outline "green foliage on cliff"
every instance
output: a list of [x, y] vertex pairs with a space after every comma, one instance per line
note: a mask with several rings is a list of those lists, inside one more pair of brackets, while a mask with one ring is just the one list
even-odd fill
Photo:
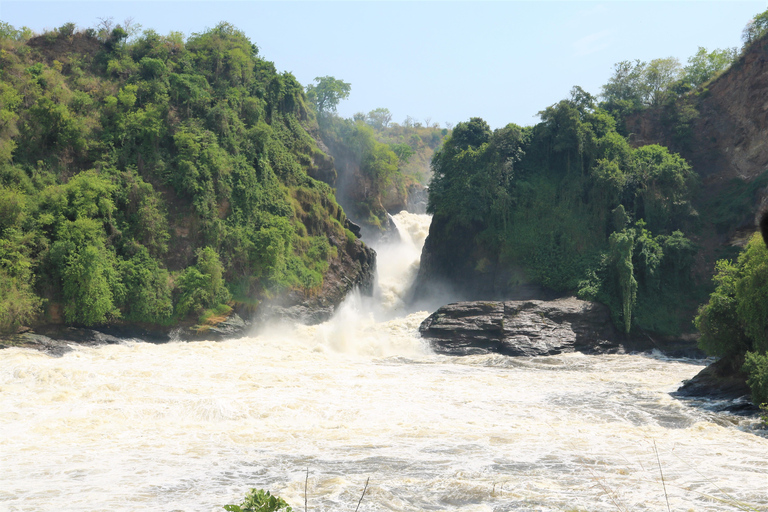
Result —
[[[441, 145], [449, 130], [425, 126], [408, 118], [404, 124], [392, 123], [389, 109], [377, 108], [366, 114], [358, 113], [351, 119], [344, 119], [327, 111], [319, 116], [320, 134], [335, 158], [340, 172], [338, 190], [342, 190], [349, 204], [350, 212], [357, 220], [370, 226], [380, 226], [386, 222], [387, 211], [406, 204], [409, 186], [425, 182], [429, 172], [429, 162], [436, 148]], [[319, 78], [320, 84], [330, 81], [343, 83], [331, 77]], [[308, 91], [314, 94], [314, 86], [309, 86]]]
[[699, 115], [695, 100], [698, 94], [705, 92], [708, 83], [729, 68], [739, 55], [738, 48], [717, 49], [710, 51], [703, 47], [699, 47], [697, 53], [689, 58], [685, 67], [674, 57], [654, 59], [647, 63], [639, 60], [618, 62], [614, 66], [614, 72], [606, 84], [602, 86], [600, 106], [616, 118], [619, 133], [627, 135], [625, 121], [628, 116], [647, 109], [656, 110], [660, 115], [663, 123], [676, 147], [683, 149], [688, 149], [689, 140], [692, 136], [693, 124]]
[[185, 39], [176, 32], [163, 37], [150, 29], [131, 39], [122, 27], [77, 32], [71, 23], [38, 37], [5, 24], [0, 25], [0, 290], [0, 331], [34, 320], [43, 310], [49, 319], [90, 326], [120, 319], [136, 322], [164, 323], [232, 300], [253, 301], [291, 289], [304, 294], [317, 293], [330, 260], [339, 254], [329, 246], [328, 237], [345, 241], [344, 216], [328, 186], [307, 176], [325, 156], [314, 141], [318, 128], [313, 108], [302, 87], [290, 73], [278, 73], [272, 63], [258, 56], [258, 48], [233, 26], [225, 23]]
[[710, 295], [708, 303], [700, 307], [695, 323], [701, 334], [700, 345], [708, 354], [723, 357], [745, 357], [744, 371], [748, 374], [748, 383], [752, 390], [753, 403], [760, 404], [768, 402], [768, 318], [765, 313], [768, 309], [768, 250], [759, 234], [755, 234], [741, 253], [735, 263], [727, 260], [717, 261], [715, 278], [716, 290]]
[[[475, 244], [477, 257], [501, 268], [523, 268], [526, 280], [557, 291], [603, 302], [611, 308], [616, 325], [627, 333], [635, 328], [664, 333], [678, 333], [683, 328], [679, 311], [690, 306], [692, 283], [690, 272], [696, 248], [687, 235], [695, 226], [698, 218], [690, 202], [696, 179], [687, 162], [663, 147], [654, 145], [633, 149], [617, 131], [614, 118], [595, 104], [594, 97], [575, 87], [570, 98], [541, 111], [542, 122], [530, 129], [511, 125], [492, 132], [481, 118], [458, 124], [432, 161], [434, 174], [430, 188], [429, 211], [444, 221], [448, 233], [456, 227], [471, 228], [475, 239], [460, 242]], [[509, 290], [521, 282], [508, 282]]]
[[742, 38], [746, 46], [747, 46], [764, 36], [768, 31], [768, 10], [756, 14], [752, 20], [750, 20], [744, 28], [742, 34]]

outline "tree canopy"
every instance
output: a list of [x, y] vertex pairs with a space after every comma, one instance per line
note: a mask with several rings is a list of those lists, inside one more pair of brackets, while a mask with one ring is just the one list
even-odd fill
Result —
[[331, 76], [315, 77], [316, 85], [307, 85], [307, 96], [314, 104], [318, 114], [335, 113], [338, 103], [342, 100], [347, 98], [351, 91], [351, 84], [342, 81]]
[[456, 243], [471, 245], [469, 270], [480, 274], [490, 267], [502, 273], [521, 268], [505, 287], [529, 281], [561, 293], [571, 293], [609, 305], [616, 325], [626, 332], [638, 329], [668, 333], [682, 330], [680, 308], [691, 307], [686, 295], [691, 289], [691, 268], [695, 247], [687, 234], [695, 225], [696, 214], [691, 204], [691, 194], [697, 179], [684, 159], [661, 146], [651, 145], [633, 149], [617, 131], [614, 118], [596, 104], [595, 98], [576, 86], [569, 97], [541, 111], [541, 123], [529, 129], [511, 125], [493, 132], [480, 117], [458, 124], [434, 157], [428, 208], [443, 231], [434, 235], [449, 240], [454, 232], [473, 237]]
[[[360, 244], [344, 232], [345, 217], [329, 186], [308, 176], [330, 161], [311, 134], [318, 130], [313, 104], [293, 75], [276, 71], [274, 64], [259, 57], [257, 46], [232, 24], [223, 23], [184, 39], [179, 33], [162, 34], [133, 25], [114, 25], [108, 18], [96, 29], [77, 30], [73, 23], [35, 37], [26, 30], [0, 24], [0, 321], [2, 331], [47, 315], [50, 320], [85, 325], [124, 321], [164, 324], [229, 303], [245, 306], [289, 291], [310, 296], [319, 290], [331, 261]], [[324, 112], [349, 94], [349, 84], [325, 78], [313, 90]]]

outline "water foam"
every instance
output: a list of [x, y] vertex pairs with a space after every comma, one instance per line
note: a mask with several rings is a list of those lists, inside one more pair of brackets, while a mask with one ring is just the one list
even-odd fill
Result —
[[378, 288], [376, 302], [384, 313], [391, 317], [405, 312], [405, 303], [407, 294], [418, 272], [421, 253], [424, 242], [428, 234], [431, 216], [422, 214], [415, 214], [403, 211], [391, 217], [398, 230], [400, 237], [399, 241], [375, 247], [377, 254]]
[[[402, 214], [395, 218], [401, 234], [400, 250], [380, 258], [380, 285], [390, 299], [382, 309], [356, 294], [349, 298], [330, 322], [317, 326], [273, 326], [257, 336], [222, 342], [149, 344], [135, 341], [95, 348], [82, 346], [59, 358], [23, 349], [3, 349], [0, 363], [0, 510], [221, 510], [222, 504], [239, 502], [250, 487], [268, 488], [299, 508], [304, 498], [305, 471], [309, 467], [308, 498], [311, 510], [350, 509], [356, 505], [366, 478], [372, 479], [360, 510], [440, 510], [463, 511], [510, 510], [666, 510], [667, 497], [673, 510], [715, 511], [740, 508], [737, 501], [765, 510], [768, 442], [755, 428], [755, 421], [693, 408], [671, 398], [669, 392], [701, 369], [703, 362], [636, 355], [589, 356], [574, 354], [542, 358], [510, 358], [496, 355], [459, 358], [435, 355], [426, 349], [416, 330], [426, 312], [382, 320], [382, 312], [398, 311], [410, 276], [408, 245], [421, 246], [428, 222]], [[665, 474], [666, 496], [659, 475], [659, 462]]]

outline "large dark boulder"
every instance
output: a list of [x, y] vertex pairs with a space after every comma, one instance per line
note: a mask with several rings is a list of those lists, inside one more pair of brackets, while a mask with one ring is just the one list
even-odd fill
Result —
[[550, 301], [531, 300], [523, 301], [490, 301], [460, 302], [443, 306], [425, 320], [420, 327], [421, 336], [429, 340], [435, 352], [451, 355], [462, 355], [496, 353], [513, 356], [534, 356], [551, 355], [568, 352], [601, 353], [613, 353], [622, 351], [621, 336], [614, 328], [607, 307], [601, 304], [579, 300], [575, 298], [564, 298]]
[[706, 407], [711, 410], [718, 411], [726, 411], [741, 414], [751, 414], [759, 411], [750, 401], [751, 391], [747, 383], [747, 376], [742, 370], [744, 355], [729, 355], [709, 365], [691, 379], [683, 382], [679, 389], [671, 394], [676, 397], [684, 399], [703, 399], [707, 401]]

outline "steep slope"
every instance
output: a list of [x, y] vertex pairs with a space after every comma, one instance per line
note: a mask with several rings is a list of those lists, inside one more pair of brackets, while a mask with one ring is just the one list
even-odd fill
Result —
[[169, 327], [178, 322], [219, 318], [233, 308], [250, 315], [267, 303], [330, 310], [356, 285], [371, 289], [375, 254], [357, 238], [329, 186], [311, 177], [333, 174], [333, 161], [317, 144], [318, 125], [301, 86], [290, 73], [278, 73], [274, 65], [258, 56], [258, 48], [233, 26], [225, 23], [185, 40], [177, 33], [162, 37], [150, 29], [128, 44], [124, 29], [75, 31], [72, 23], [28, 41], [10, 37], [0, 40], [0, 286], [0, 330], [31, 323], [50, 322], [89, 326], [127, 322]]
[[[634, 145], [657, 143], [667, 146], [683, 155], [703, 179], [703, 186], [720, 184], [734, 178], [751, 181], [768, 169], [768, 139], [765, 135], [768, 124], [768, 38], [764, 37], [752, 43], [749, 47], [728, 70], [701, 89], [677, 100], [675, 104], [662, 109], [646, 111], [627, 120], [627, 127]], [[692, 119], [681, 121], [678, 114], [685, 106], [694, 107]]]
[[705, 281], [712, 273], [717, 258], [735, 258], [738, 248], [743, 247], [755, 230], [755, 215], [765, 197], [768, 184], [768, 68], [768, 37], [764, 36], [750, 44], [728, 70], [698, 90], [678, 98], [670, 104], [633, 115], [625, 120], [632, 146], [659, 143], [679, 153], [691, 163], [694, 171], [700, 178], [700, 186], [693, 200], [701, 221], [701, 228], [696, 240], [700, 247], [695, 270]]
[[575, 86], [571, 97], [542, 111], [542, 122], [531, 128], [509, 127], [491, 132], [480, 118], [459, 124], [433, 161], [435, 176], [430, 186], [430, 210], [434, 215], [415, 290], [417, 300], [447, 289], [451, 299], [541, 298], [564, 293], [602, 302], [610, 306], [615, 324], [628, 335], [680, 336], [693, 331], [692, 319], [712, 288], [715, 260], [734, 257], [755, 229], [754, 214], [768, 184], [768, 140], [765, 135], [768, 124], [768, 38], [755, 41], [729, 70], [700, 89], [658, 108], [645, 110], [626, 120], [629, 137], [619, 135], [614, 119], [587, 93]]

